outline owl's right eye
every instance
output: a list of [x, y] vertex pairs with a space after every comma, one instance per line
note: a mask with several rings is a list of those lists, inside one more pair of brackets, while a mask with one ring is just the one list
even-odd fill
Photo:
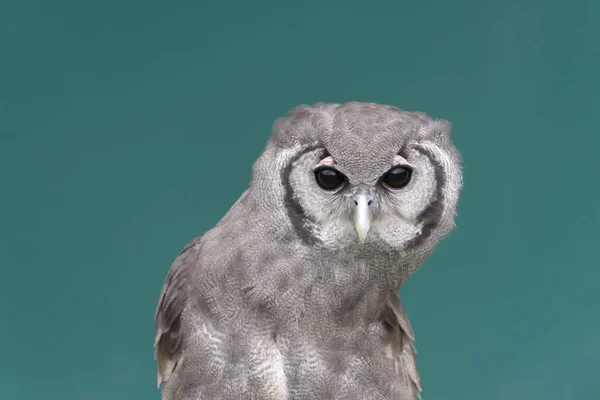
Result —
[[336, 170], [332, 168], [327, 167], [323, 167], [316, 170], [315, 173], [316, 180], [319, 186], [325, 190], [334, 190], [340, 187], [345, 181], [345, 177], [341, 173]]

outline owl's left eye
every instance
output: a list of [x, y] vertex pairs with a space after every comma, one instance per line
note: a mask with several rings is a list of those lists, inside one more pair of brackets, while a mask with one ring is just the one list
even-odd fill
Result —
[[412, 175], [412, 169], [407, 166], [395, 166], [388, 171], [383, 177], [382, 181], [388, 186], [395, 189], [399, 189], [404, 187], [410, 182]]
[[327, 167], [323, 167], [316, 170], [315, 173], [316, 181], [320, 187], [326, 190], [334, 190], [340, 187], [345, 181], [344, 175], [332, 168]]

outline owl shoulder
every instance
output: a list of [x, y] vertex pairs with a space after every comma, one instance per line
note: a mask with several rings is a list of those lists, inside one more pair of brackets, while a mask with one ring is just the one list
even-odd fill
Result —
[[157, 362], [157, 373], [158, 385], [167, 381], [177, 364], [180, 351], [182, 337], [181, 316], [187, 304], [190, 291], [191, 276], [199, 258], [202, 236], [199, 236], [186, 245], [178, 255], [169, 270], [160, 295], [155, 316], [155, 358]]

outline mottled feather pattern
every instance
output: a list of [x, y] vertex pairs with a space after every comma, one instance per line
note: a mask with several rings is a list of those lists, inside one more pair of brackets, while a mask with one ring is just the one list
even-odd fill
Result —
[[395, 317], [395, 322], [398, 328], [398, 339], [394, 342], [398, 349], [394, 353], [394, 357], [399, 375], [405, 382], [406, 386], [412, 389], [416, 394], [420, 395], [421, 391], [420, 378], [416, 362], [416, 349], [414, 343], [415, 338], [413, 330], [400, 299], [399, 295], [395, 292], [391, 292], [388, 297], [388, 304]]
[[[216, 226], [189, 244], [177, 257], [167, 276], [157, 307], [155, 341], [159, 383], [162, 387], [163, 400], [234, 399], [286, 399], [413, 400], [421, 394], [413, 331], [398, 295], [398, 289], [452, 229], [462, 179], [459, 155], [449, 137], [450, 125], [445, 121], [436, 121], [419, 112], [406, 112], [390, 106], [358, 102], [343, 104], [320, 104], [298, 107], [274, 123], [273, 135], [254, 166], [251, 184]], [[372, 222], [364, 245], [358, 241], [353, 218], [352, 189], [360, 186], [373, 191]], [[391, 190], [381, 185], [381, 178], [399, 156], [412, 165], [413, 179], [402, 190]], [[315, 168], [324, 157], [330, 157], [332, 165], [346, 177], [345, 186], [336, 191], [323, 191], [315, 181]]]
[[180, 253], [170, 269], [161, 293], [155, 317], [156, 322], [155, 329], [155, 356], [158, 366], [158, 384], [167, 380], [177, 363], [176, 354], [179, 352], [182, 338], [181, 317], [183, 310], [188, 299], [191, 268], [194, 263], [193, 261], [197, 254], [201, 237], [198, 237], [187, 245]]

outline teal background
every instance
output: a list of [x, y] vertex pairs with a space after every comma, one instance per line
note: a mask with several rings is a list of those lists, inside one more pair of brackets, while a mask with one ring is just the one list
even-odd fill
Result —
[[404, 1], [253, 2], [55, 1], [0, 2], [0, 227], [0, 344], [0, 399], [159, 399], [152, 350], [155, 305], [168, 268], [185, 243], [213, 226], [248, 185], [252, 164], [264, 148], [273, 120], [300, 103], [373, 101], [426, 112], [453, 121], [453, 138], [464, 157], [465, 184], [455, 231], [400, 291], [416, 332], [424, 399], [600, 399], [599, 217], [598, 128], [600, 1]]

